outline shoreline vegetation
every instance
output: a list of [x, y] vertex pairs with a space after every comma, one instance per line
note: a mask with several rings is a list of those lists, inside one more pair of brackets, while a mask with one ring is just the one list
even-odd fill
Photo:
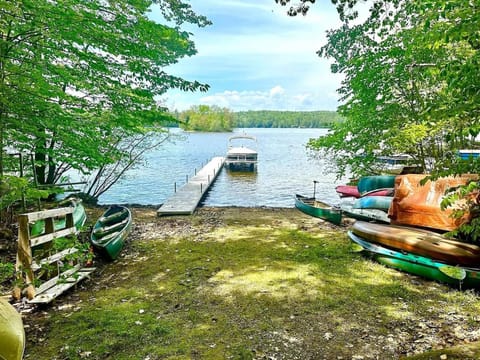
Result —
[[270, 111], [266, 110], [256, 111], [241, 111], [235, 112], [228, 109], [215, 106], [200, 105], [194, 106], [185, 111], [172, 113], [172, 115], [179, 123], [171, 123], [170, 126], [177, 127], [190, 131], [217, 132], [233, 131], [234, 128], [329, 128], [336, 123], [342, 122], [343, 118], [335, 111]]
[[[347, 359], [439, 359], [473, 359], [479, 357], [478, 332], [480, 301], [474, 292], [455, 289], [387, 268], [354, 252], [346, 234], [348, 224], [336, 226], [306, 215], [293, 208], [200, 207], [193, 216], [158, 217], [154, 206], [132, 206], [134, 228], [120, 257], [111, 263], [97, 256], [93, 264], [97, 269], [91, 278], [55, 300], [52, 304], [24, 316], [27, 338], [26, 359]], [[85, 234], [105, 208], [88, 206]]]

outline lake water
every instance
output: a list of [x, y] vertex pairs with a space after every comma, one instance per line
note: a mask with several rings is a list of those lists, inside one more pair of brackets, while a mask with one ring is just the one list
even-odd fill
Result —
[[[258, 152], [258, 170], [254, 173], [236, 173], [223, 169], [203, 200], [204, 206], [279, 207], [294, 207], [294, 193], [313, 195], [313, 180], [318, 181], [316, 188], [317, 198], [333, 203], [338, 203], [339, 199], [334, 187], [346, 181], [336, 179], [336, 175], [331, 171], [332, 165], [327, 159], [315, 159], [310, 155], [305, 146], [310, 138], [316, 138], [326, 134], [327, 129], [254, 129], [235, 130], [234, 134], [244, 132], [257, 137], [257, 144], [252, 143]], [[228, 139], [233, 133], [186, 133], [178, 129], [173, 129], [172, 133], [183, 136], [183, 140], [178, 140], [173, 143], [168, 143], [146, 155], [147, 166], [129, 171], [124, 179], [99, 198], [100, 204], [124, 203], [148, 205], [161, 204], [174, 193], [175, 182], [178, 188], [185, 184], [186, 178], [194, 175], [195, 169], [199, 169], [214, 156], [225, 156], [228, 146]]]

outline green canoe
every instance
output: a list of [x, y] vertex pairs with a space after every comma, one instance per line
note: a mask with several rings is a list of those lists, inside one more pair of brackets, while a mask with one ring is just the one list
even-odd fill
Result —
[[25, 346], [25, 334], [22, 319], [20, 315], [10, 303], [0, 298], [0, 359], [5, 360], [22, 360]]
[[108, 208], [95, 224], [91, 233], [90, 240], [95, 249], [107, 256], [109, 259], [113, 260], [117, 258], [124, 245], [126, 239], [130, 232], [132, 223], [132, 218], [130, 210], [123, 206], [114, 205]]
[[480, 269], [456, 266], [450, 265], [421, 256], [402, 251], [401, 252], [386, 248], [370, 242], [360, 237], [349, 231], [348, 235], [351, 240], [357, 244], [373, 258], [380, 263], [393, 268], [409, 273], [440, 282], [465, 288], [480, 288]]
[[327, 204], [316, 199], [312, 197], [307, 197], [297, 194], [296, 193], [295, 200], [295, 207], [304, 213], [311, 216], [325, 220], [326, 220], [335, 224], [340, 224], [342, 219], [342, 214], [341, 209]]
[[[70, 198], [59, 203], [59, 207], [73, 207], [73, 220], [77, 231], [80, 231], [86, 221], [87, 216], [81, 199], [74, 198]], [[42, 234], [45, 230], [45, 224], [44, 220], [39, 220], [34, 223], [31, 228], [30, 231], [31, 236], [37, 236]], [[61, 218], [54, 221], [54, 226], [55, 230], [59, 230], [65, 228], [65, 218]]]
[[360, 194], [364, 194], [371, 191], [379, 189], [394, 188], [395, 182], [395, 175], [374, 175], [372, 176], [365, 176], [360, 178], [357, 187]]

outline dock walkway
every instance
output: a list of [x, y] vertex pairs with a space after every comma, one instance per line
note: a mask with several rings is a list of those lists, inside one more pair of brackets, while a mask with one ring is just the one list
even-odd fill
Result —
[[185, 185], [176, 191], [174, 195], [167, 200], [157, 211], [157, 215], [189, 215], [193, 213], [209, 188], [218, 175], [225, 161], [225, 157], [214, 157], [199, 171], [197, 172], [195, 176], [191, 177]]

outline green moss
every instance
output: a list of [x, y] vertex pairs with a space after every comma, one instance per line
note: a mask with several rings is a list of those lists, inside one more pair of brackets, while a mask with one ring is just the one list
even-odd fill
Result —
[[[368, 336], [386, 336], [405, 321], [413, 322], [427, 313], [436, 318], [440, 312], [461, 311], [467, 318], [473, 318], [480, 309], [480, 303], [473, 293], [457, 291], [429, 282], [424, 285], [414, 282], [406, 275], [373, 262], [352, 251], [345, 232], [326, 230], [316, 226], [307, 229], [278, 214], [270, 219], [257, 217], [251, 225], [240, 225], [231, 219], [225, 219], [226, 225], [216, 227], [202, 234], [201, 240], [189, 234], [161, 239], [137, 240], [130, 245], [128, 257], [110, 264], [82, 290], [76, 291], [81, 300], [72, 311], [50, 311], [44, 325], [49, 330], [44, 342], [27, 344], [27, 353], [37, 359], [83, 359], [87, 353], [89, 359], [251, 359], [278, 353], [300, 358], [314, 358], [319, 351], [327, 358], [350, 358], [364, 346], [363, 330], [368, 329]], [[193, 216], [192, 220], [200, 227], [201, 221]], [[385, 358], [399, 354], [392, 350]]]

